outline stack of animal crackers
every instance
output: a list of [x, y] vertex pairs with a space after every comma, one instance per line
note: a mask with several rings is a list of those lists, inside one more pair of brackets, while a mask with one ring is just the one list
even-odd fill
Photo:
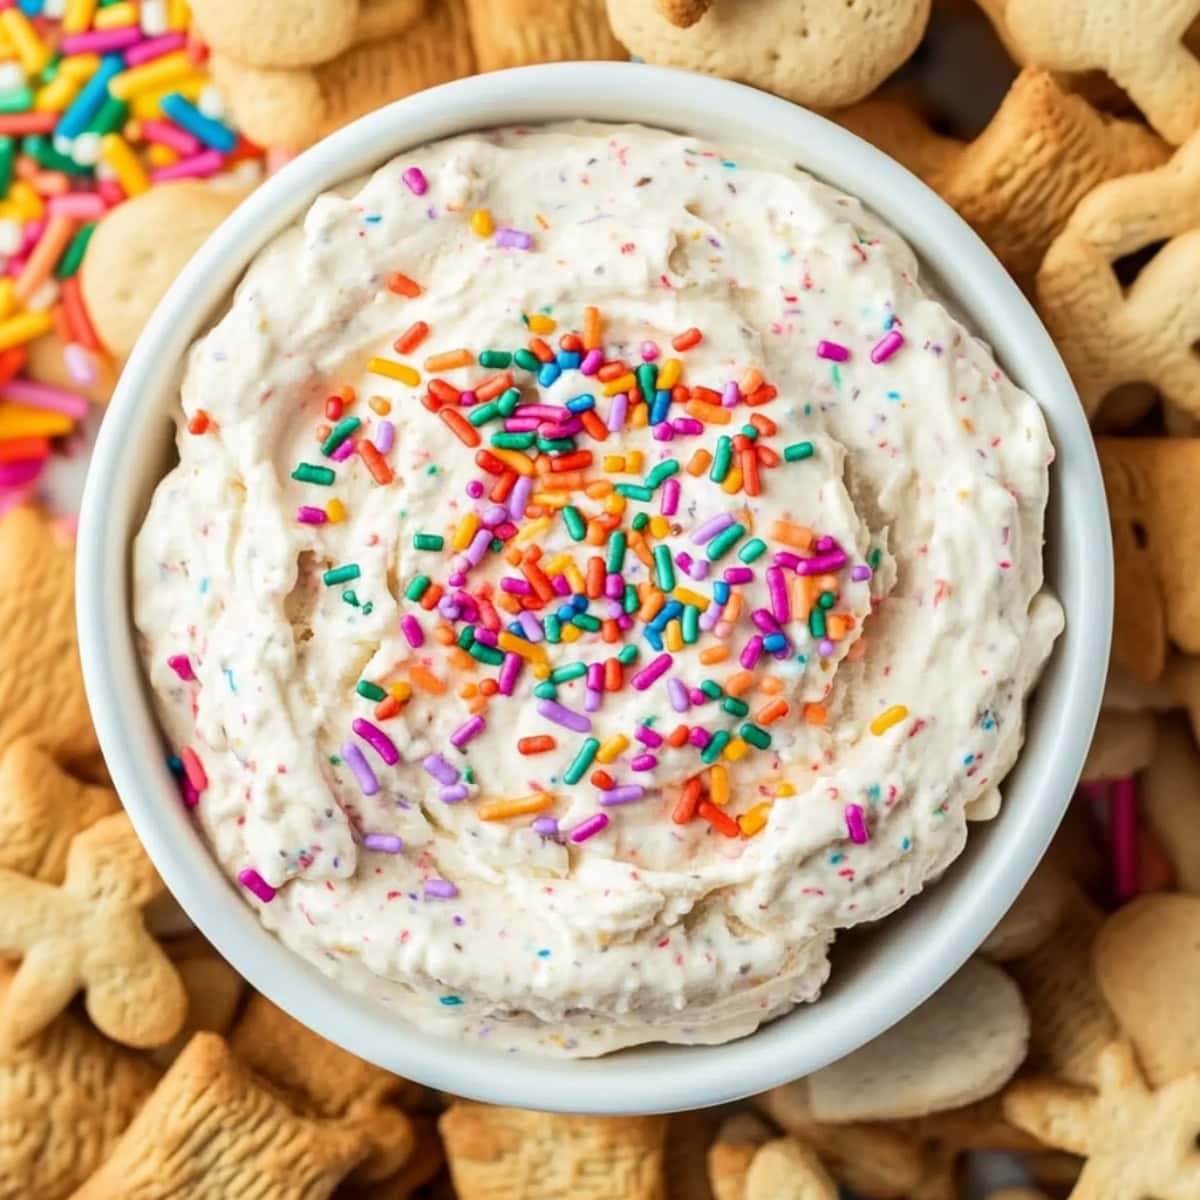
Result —
[[[475, 1200], [831, 1200], [847, 1191], [864, 1200], [960, 1200], [977, 1151], [1007, 1151], [1019, 1174], [994, 1200], [1197, 1200], [1200, 1195], [1200, 593], [1200, 296], [1200, 0], [809, 0], [606, 0], [549, 5], [517, 0], [195, 0], [189, 46], [203, 46], [232, 122], [253, 141], [292, 152], [379, 103], [464, 74], [527, 62], [625, 56], [729, 76], [824, 110], [907, 165], [966, 217], [1035, 302], [1069, 366], [1094, 429], [1111, 507], [1118, 587], [1113, 670], [1084, 784], [1048, 859], [976, 956], [931, 1000], [879, 1040], [816, 1074], [724, 1110], [651, 1118], [583, 1118], [492, 1107], [432, 1094], [329, 1045], [249, 990], [172, 905], [109, 785], [83, 697], [75, 637], [70, 526], [23, 505], [0, 516], [0, 1200], [183, 1200], [453, 1197]], [[188, 180], [135, 194], [99, 222], [82, 259], [81, 289], [103, 347], [118, 364], [181, 264], [241, 195]], [[935, 101], [891, 80], [929, 34], [989, 24], [1014, 65], [1011, 87], [977, 137], [942, 134]], [[42, 12], [37, 0], [0, 6], [0, 35], [9, 10]]]

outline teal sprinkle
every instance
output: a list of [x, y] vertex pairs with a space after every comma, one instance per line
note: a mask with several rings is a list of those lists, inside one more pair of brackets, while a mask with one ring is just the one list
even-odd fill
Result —
[[670, 549], [667, 545], [660, 544], [654, 547], [653, 555], [655, 566], [657, 586], [664, 592], [670, 592], [674, 590], [676, 582], [676, 575]]
[[725, 730], [719, 730], [711, 739], [700, 755], [702, 760], [706, 765], [711, 765], [719, 758], [725, 747], [731, 739], [730, 733]]
[[757, 428], [752, 425], [748, 424], [742, 426], [740, 431], [742, 435], [755, 442], [759, 435]]
[[905, 837], [901, 839], [900, 846], [903, 852], [911, 849], [912, 843], [910, 837]]
[[321, 451], [326, 456], [332, 455], [361, 425], [361, 421], [359, 417], [350, 416], [342, 419], [335, 425], [328, 436], [322, 444]]
[[881, 562], [882, 556], [882, 549], [877, 547], [870, 551], [868, 558], [868, 563], [873, 570], [877, 570]]
[[431, 581], [429, 576], [422, 574], [417, 574], [410, 582], [405, 591], [405, 598], [414, 601], [419, 601], [430, 585]]
[[602, 623], [600, 619], [588, 613], [576, 613], [571, 619], [571, 623], [577, 627], [589, 632], [598, 632], [601, 628]]
[[820, 594], [817, 603], [823, 609], [827, 610], [831, 609], [836, 601], [835, 594], [829, 590]]
[[717, 483], [722, 483], [727, 476], [732, 462], [733, 451], [732, 439], [725, 435], [721, 435], [718, 439], [709, 475], [710, 480]]
[[746, 533], [745, 527], [741, 524], [736, 522], [722, 531], [710, 541], [706, 549], [706, 558], [710, 561], [717, 561], [727, 553]]
[[759, 749], [765, 750], [771, 746], [772, 740], [771, 736], [767, 731], [752, 723], [746, 722], [739, 729], [740, 736], [747, 742]]
[[543, 626], [545, 633], [547, 642], [551, 644], [559, 644], [561, 641], [561, 619], [552, 614], [545, 617], [543, 621]]
[[581, 662], [567, 664], [553, 670], [549, 677], [550, 682], [556, 685], [568, 682], [586, 675], [587, 666]]
[[521, 348], [516, 351], [512, 357], [512, 361], [519, 367], [524, 370], [536, 373], [540, 370], [541, 363], [537, 356], [527, 349]]
[[547, 948], [543, 948], [536, 951], [538, 958], [547, 958], [551, 956], [551, 951]]
[[369, 616], [373, 611], [374, 606], [372, 601], [363, 604], [361, 610], [364, 615]]
[[358, 564], [351, 563], [324, 572], [323, 579], [326, 586], [333, 586], [359, 578], [362, 573]]
[[695, 605], [689, 604], [684, 607], [681, 619], [681, 632], [683, 642], [689, 645], [693, 644], [699, 639], [699, 610]]
[[444, 537], [434, 534], [418, 533], [413, 536], [413, 545], [416, 550], [429, 551], [441, 551], [444, 546]]
[[497, 648], [477, 641], [469, 647], [469, 654], [478, 661], [494, 666], [500, 666], [504, 660], [504, 653]]
[[464, 769], [463, 775], [464, 781], [469, 785], [473, 785], [476, 781], [475, 773], [472, 767], [468, 766]]
[[435, 464], [431, 464], [426, 467], [426, 474], [430, 476], [436, 475], [440, 468]]
[[749, 707], [747, 703], [737, 698], [731, 696], [727, 696], [722, 703], [721, 707], [728, 714], [739, 718], [747, 715], [749, 711]]
[[610, 535], [608, 542], [608, 550], [606, 562], [606, 569], [609, 574], [620, 574], [623, 568], [627, 545], [626, 533], [619, 529], [615, 529]]
[[833, 382], [836, 387], [840, 388], [842, 382], [841, 373], [838, 365], [834, 363], [831, 367], [831, 377]]
[[785, 448], [784, 453], [784, 457], [785, 461], [792, 462], [801, 461], [812, 457], [815, 451], [812, 443], [808, 441], [793, 444]]
[[510, 388], [503, 392], [496, 402], [498, 409], [502, 416], [509, 417], [513, 415], [520, 397], [520, 391], [516, 388]]
[[439, 997], [439, 1002], [445, 1006], [455, 1006], [463, 1004], [463, 1000], [458, 995], [446, 995]]
[[588, 737], [584, 741], [576, 755], [565, 771], [563, 777], [565, 782], [571, 785], [577, 784], [583, 776], [594, 759], [600, 745], [599, 740], [593, 737]]
[[469, 649], [475, 640], [475, 626], [467, 623], [460, 631], [456, 640], [456, 644], [463, 649]]
[[627, 498], [644, 502], [652, 501], [654, 493], [652, 488], [646, 486], [624, 483], [619, 483], [614, 487], [615, 492]]
[[467, 415], [468, 420], [474, 427], [479, 427], [497, 418], [500, 414], [499, 405], [493, 401], [470, 409]]
[[637, 661], [639, 654], [638, 647], [634, 644], [630, 643], [622, 647], [617, 656], [618, 661], [624, 666], [628, 666]]
[[826, 637], [826, 630], [825, 611], [818, 605], [814, 605], [810, 611], [809, 620], [809, 629], [812, 636], [819, 639]]
[[355, 591], [348, 590], [342, 593], [341, 599], [346, 603], [354, 607], [359, 607], [359, 601]]
[[570, 437], [552, 439], [539, 437], [535, 440], [537, 448], [544, 453], [563, 453], [572, 451], [575, 447], [574, 439]]
[[637, 611], [640, 606], [636, 589], [632, 584], [627, 583], [624, 589], [622, 599], [622, 606], [624, 611], [627, 615], [631, 615]]
[[701, 682], [700, 689], [708, 698], [715, 700], [721, 698], [724, 694], [723, 690], [715, 680], [708, 679]]
[[554, 700], [557, 694], [554, 684], [548, 680], [538, 683], [533, 689], [533, 695], [540, 699], [547, 699]]
[[356, 687], [357, 694], [367, 700], [377, 702], [383, 701], [387, 695], [385, 690], [372, 682], [365, 680], [360, 680]]
[[564, 523], [572, 539], [577, 542], [585, 540], [586, 535], [586, 525], [578, 508], [572, 505], [567, 505], [561, 510]]
[[493, 537], [489, 544], [489, 549], [494, 553], [499, 553], [503, 550], [504, 546], [503, 540], [497, 537]]
[[678, 460], [672, 458], [659, 463], [647, 476], [645, 481], [647, 486], [656, 488], [667, 479], [678, 473], [681, 468]]
[[490, 443], [493, 447], [516, 450], [524, 450], [532, 448], [537, 440], [536, 434], [532, 432], [517, 433], [509, 432], [498, 432], [491, 435]]
[[506, 351], [490, 350], [483, 350], [478, 357], [479, 363], [482, 367], [500, 369], [508, 368], [512, 361], [512, 354]]
[[767, 549], [767, 544], [761, 539], [756, 537], [747, 542], [738, 550], [738, 559], [744, 563], [749, 564], [757, 560]]

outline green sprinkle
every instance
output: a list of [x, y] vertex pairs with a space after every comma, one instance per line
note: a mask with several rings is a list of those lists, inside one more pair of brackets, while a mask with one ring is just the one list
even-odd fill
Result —
[[809, 628], [810, 632], [814, 638], [824, 638], [826, 634], [825, 610], [818, 605], [814, 605], [810, 611], [809, 618]]
[[657, 586], [664, 592], [671, 592], [675, 588], [676, 580], [676, 575], [670, 549], [666, 544], [660, 544], [654, 547], [653, 555], [655, 564]]
[[576, 662], [554, 669], [549, 676], [550, 681], [556, 685], [568, 682], [586, 675], [587, 666], [581, 662]]
[[535, 354], [527, 349], [521, 348], [516, 351], [512, 357], [513, 362], [519, 367], [527, 371], [538, 373], [542, 364]]
[[291, 477], [299, 482], [308, 483], [324, 486], [331, 486], [335, 480], [335, 472], [330, 468], [302, 462], [294, 470]]
[[410, 582], [405, 591], [405, 598], [414, 601], [419, 601], [430, 585], [431, 581], [429, 576], [424, 574], [417, 574]]
[[525, 450], [533, 447], [536, 440], [536, 434], [532, 432], [515, 433], [511, 432], [499, 432], [491, 435], [490, 442], [493, 447], [517, 450]]
[[31, 135], [22, 139], [21, 147], [23, 152], [37, 160], [43, 167], [73, 175], [91, 175], [95, 167], [76, 163], [74, 159], [57, 151], [48, 138], [42, 135]]
[[571, 619], [571, 623], [577, 627], [589, 632], [598, 632], [601, 627], [601, 623], [600, 619], [588, 613], [576, 613]]
[[573, 785], [580, 781], [594, 759], [600, 745], [599, 740], [593, 737], [588, 737], [583, 743], [576, 755], [565, 771], [563, 776], [564, 782]]
[[656, 488], [667, 479], [676, 474], [681, 469], [678, 460], [671, 458], [663, 461], [656, 465], [646, 478], [645, 482], [648, 487]]
[[647, 486], [624, 483], [617, 483], [614, 488], [615, 492], [627, 498], [644, 502], [652, 501], [654, 494], [653, 489]]
[[372, 602], [368, 602], [362, 606], [362, 610], [363, 614], [369, 616], [373, 611], [374, 606]]
[[753, 723], [747, 722], [739, 728], [739, 733], [742, 739], [759, 749], [764, 750], [771, 746], [772, 740], [770, 733]]
[[510, 388], [505, 390], [498, 399], [496, 403], [500, 414], [507, 418], [512, 416], [517, 406], [520, 396], [520, 391], [516, 388]]
[[808, 441], [795, 443], [785, 448], [784, 453], [784, 459], [789, 462], [801, 461], [812, 457], [814, 453], [814, 448], [812, 443]]
[[637, 611], [640, 605], [636, 589], [632, 584], [626, 583], [623, 591], [622, 602], [622, 606], [624, 611], [627, 615], [631, 615]]
[[468, 420], [474, 427], [479, 427], [501, 416], [498, 404], [494, 402], [490, 402], [483, 405], [471, 408], [466, 416]]
[[120, 129], [124, 124], [128, 115], [129, 107], [127, 103], [114, 97], [108, 96], [87, 127], [87, 131], [103, 135]]
[[545, 617], [543, 621], [543, 625], [546, 637], [546, 641], [551, 644], [559, 644], [561, 641], [561, 619], [551, 613]]
[[472, 624], [467, 624], [460, 630], [455, 643], [462, 649], [469, 649], [475, 640], [475, 628]]
[[635, 514], [631, 523], [634, 530], [640, 532], [648, 526], [650, 518], [648, 514], [642, 511]]
[[609, 574], [619, 574], [623, 567], [627, 543], [626, 534], [620, 529], [616, 529], [609, 535], [606, 569]]
[[628, 666], [637, 661], [639, 654], [638, 648], [634, 643], [629, 643], [622, 647], [616, 656], [619, 662], [624, 666]]
[[497, 648], [487, 645], [481, 642], [474, 642], [469, 649], [469, 653], [477, 660], [489, 665], [498, 666], [504, 662], [504, 653]]
[[741, 524], [736, 522], [722, 531], [709, 542], [706, 551], [706, 556], [709, 561], [716, 561], [723, 557], [746, 532], [745, 527]]
[[355, 607], [359, 607], [359, 601], [355, 591], [351, 590], [346, 590], [342, 595], [341, 599], [348, 604]]
[[356, 687], [357, 694], [367, 700], [377, 702], [383, 701], [386, 697], [387, 693], [384, 689], [369, 681], [365, 680], [360, 680]]
[[727, 476], [732, 462], [733, 450], [732, 439], [725, 435], [721, 435], [717, 443], [709, 476], [710, 480], [719, 483], [723, 482]]
[[767, 549], [766, 543], [761, 539], [756, 537], [749, 541], [738, 550], [738, 558], [744, 563], [748, 564], [757, 560]]
[[832, 608], [836, 600], [835, 594], [830, 591], [824, 591], [818, 598], [817, 604], [823, 609], [828, 610]]
[[721, 698], [724, 694], [723, 690], [716, 681], [709, 679], [701, 682], [700, 689], [708, 698], [715, 700]]
[[710, 765], [715, 762], [731, 739], [729, 732], [725, 730], [721, 730], [715, 733], [701, 754], [701, 758], [704, 763]]
[[538, 683], [533, 689], [533, 695], [540, 699], [554, 699], [557, 693], [555, 685], [548, 680]]
[[9, 114], [29, 111], [33, 107], [34, 99], [33, 91], [26, 85], [22, 88], [7, 91], [0, 95], [0, 113]]
[[463, 778], [466, 783], [472, 786], [476, 781], [474, 770], [471, 766], [465, 766], [463, 773]]
[[512, 363], [512, 353], [505, 351], [488, 349], [480, 352], [478, 356], [478, 361], [481, 366], [486, 368], [505, 369]]
[[5, 135], [0, 137], [0, 195], [7, 195], [12, 180], [16, 151], [16, 143], [13, 137]]
[[636, 369], [636, 376], [639, 388], [645, 401], [648, 405], [654, 403], [658, 369], [656, 365], [645, 361]]
[[[82, 226], [72, 238], [55, 269], [55, 276], [60, 279], [68, 278], [77, 273], [97, 223], [92, 222]], [[0, 179], [3, 171], [2, 156], [0, 156]], [[8, 189], [0, 189], [0, 195]]]
[[681, 617], [681, 628], [682, 638], [685, 644], [694, 644], [699, 638], [699, 620], [700, 610], [694, 605], [689, 604], [684, 607]]
[[359, 578], [361, 574], [360, 567], [354, 562], [340, 567], [328, 570], [323, 574], [323, 579], [326, 586], [332, 586], [350, 581]]
[[726, 713], [736, 717], [743, 717], [747, 715], [749, 711], [749, 707], [747, 703], [737, 698], [728, 695], [723, 701], [721, 706]]
[[502, 539], [495, 537], [493, 537], [489, 543], [489, 549], [494, 553], [498, 553], [502, 551], [504, 547], [504, 543]]
[[413, 545], [416, 550], [429, 551], [441, 551], [444, 546], [444, 537], [440, 535], [424, 533], [416, 533], [413, 538]]
[[570, 437], [553, 439], [538, 437], [536, 441], [537, 448], [544, 453], [562, 453], [572, 451], [575, 447], [574, 439]]
[[572, 539], [577, 542], [585, 540], [586, 535], [586, 524], [577, 508], [572, 505], [567, 505], [561, 510], [563, 520]]
[[352, 415], [339, 421], [322, 444], [320, 452], [329, 457], [361, 426], [361, 419]]
[[877, 547], [870, 551], [868, 558], [868, 563], [873, 570], [877, 570], [882, 560], [882, 549]]

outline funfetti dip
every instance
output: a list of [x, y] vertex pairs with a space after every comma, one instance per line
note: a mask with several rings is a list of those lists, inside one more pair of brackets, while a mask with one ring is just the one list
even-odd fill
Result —
[[213, 852], [272, 931], [330, 975], [426, 1029], [576, 1057], [647, 1041], [720, 1043], [819, 995], [835, 932], [895, 911], [963, 849], [969, 818], [992, 816], [1022, 738], [1023, 704], [1063, 623], [1059, 604], [1043, 590], [1043, 523], [1053, 451], [1039, 407], [924, 287], [908, 245], [857, 202], [782, 161], [645, 128], [574, 124], [464, 136], [404, 154], [343, 195], [326, 195], [257, 257], [217, 325], [191, 349], [181, 395], [177, 465], [161, 483], [136, 546], [136, 617], [144, 659], [189, 805]]

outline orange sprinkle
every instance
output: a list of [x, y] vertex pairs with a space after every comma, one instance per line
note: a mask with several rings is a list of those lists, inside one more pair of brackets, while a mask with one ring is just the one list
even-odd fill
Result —
[[478, 400], [483, 403], [499, 396], [513, 384], [512, 374], [508, 371], [492, 376], [485, 380], [474, 389]]
[[425, 369], [430, 372], [449, 370], [472, 365], [474, 361], [474, 355], [467, 349], [461, 348], [427, 357], [424, 364]]
[[693, 327], [674, 337], [672, 341], [673, 348], [677, 351], [686, 351], [699, 344], [704, 337], [698, 328]]
[[612, 657], [604, 661], [604, 690], [608, 692], [615, 692], [620, 690], [623, 684], [623, 668], [619, 659]]
[[468, 681], [461, 685], [458, 691], [459, 697], [463, 699], [470, 699], [474, 697], [478, 694], [478, 687], [474, 682]]
[[708, 424], [725, 425], [730, 424], [732, 420], [732, 411], [719, 405], [699, 400], [689, 400], [686, 405], [686, 411], [689, 415], [701, 420]]
[[388, 276], [386, 283], [387, 289], [395, 294], [413, 298], [421, 294], [421, 287], [414, 280], [400, 272], [395, 272]]
[[699, 661], [705, 665], [712, 665], [725, 660], [729, 657], [730, 651], [726, 645], [718, 643], [707, 647], [699, 653]]
[[739, 386], [743, 395], [748, 395], [753, 393], [761, 387], [764, 381], [761, 372], [755, 368], [750, 368], [744, 373], [739, 382]]
[[555, 749], [557, 744], [555, 738], [549, 735], [536, 735], [519, 739], [517, 745], [519, 753], [523, 755], [534, 755], [544, 753]]
[[419, 603], [424, 610], [428, 611], [432, 611], [436, 606], [444, 591], [443, 587], [439, 584], [435, 583], [431, 583], [425, 590], [421, 597]]
[[759, 682], [759, 688], [764, 692], [770, 694], [776, 694], [783, 690], [784, 685], [782, 680], [776, 676], [770, 675], [765, 675]]
[[613, 360], [602, 365], [597, 372], [597, 380], [607, 383], [620, 378], [629, 372], [627, 364], [621, 360]]
[[61, 282], [60, 288], [62, 306], [72, 335], [72, 339], [90, 350], [100, 353], [102, 348], [88, 315], [81, 293], [78, 273]]
[[649, 411], [647, 407], [644, 403], [636, 403], [629, 413], [629, 422], [632, 428], [639, 429], [647, 427], [649, 422]]
[[607, 426], [593, 410], [588, 410], [578, 414], [580, 422], [584, 429], [593, 440], [602, 441], [606, 440], [609, 434]]
[[598, 768], [592, 772], [588, 780], [596, 787], [603, 790], [610, 790], [615, 786], [615, 782], [610, 774], [605, 770]]
[[444, 380], [434, 378], [428, 381], [428, 392], [443, 404], [457, 404], [460, 398], [459, 390]]
[[481, 437], [477, 429], [455, 409], [444, 407], [438, 410], [438, 416], [462, 443], [470, 448], [478, 447], [481, 442]]
[[479, 685], [479, 690], [482, 695], [489, 697], [495, 695], [498, 691], [498, 683], [495, 679], [489, 678], [484, 678]]
[[644, 599], [638, 612], [638, 619], [645, 623], [649, 623], [666, 604], [666, 595], [660, 591], [654, 590], [648, 593]]
[[653, 568], [654, 564], [653, 555], [643, 535], [638, 531], [630, 531], [628, 543], [637, 558], [648, 568]]
[[788, 714], [789, 706], [787, 702], [781, 698], [776, 698], [758, 709], [755, 715], [755, 721], [761, 725], [768, 725]]
[[764, 444], [758, 444], [756, 447], [756, 453], [759, 462], [770, 468], [778, 466], [781, 460], [777, 452], [772, 448]]
[[761, 436], [773, 436], [777, 431], [777, 425], [769, 418], [761, 413], [755, 413], [750, 416], [749, 421], [752, 427], [756, 429]]
[[364, 439], [358, 443], [357, 449], [359, 454], [363, 459], [373, 479], [381, 486], [385, 486], [394, 481], [394, 473], [390, 465], [370, 440]]
[[527, 344], [527, 348], [543, 363], [549, 363], [555, 361], [555, 355], [553, 349], [541, 338], [536, 336], [531, 338]]
[[475, 811], [480, 819], [487, 821], [505, 819], [511, 817], [529, 815], [544, 811], [553, 805], [554, 797], [549, 793], [533, 793], [524, 797], [489, 800], [478, 804]]
[[[468, 712], [473, 715], [478, 715], [486, 711], [488, 704], [488, 697], [478, 696], [467, 703]], [[471, 656], [467, 655], [468, 659]]]
[[709, 801], [701, 801], [697, 808], [698, 815], [726, 837], [735, 838], [741, 836], [741, 831], [736, 821]]
[[393, 347], [396, 352], [403, 355], [411, 353], [427, 336], [429, 332], [429, 325], [423, 321], [416, 321], [398, 338], [393, 342]]
[[761, 488], [759, 473], [759, 460], [754, 446], [749, 446], [740, 452], [739, 459], [743, 477], [743, 489], [748, 496], [756, 496], [760, 494]]
[[836, 642], [844, 638], [849, 629], [845, 615], [832, 613], [826, 615], [826, 631], [829, 639]]
[[584, 490], [589, 497], [593, 499], [602, 499], [614, 493], [614, 486], [610, 480], [600, 479], [589, 482]]
[[[518, 472], [514, 470], [506, 470], [495, 482], [489, 493], [489, 498], [496, 503], [501, 503], [505, 501], [511, 492], [518, 478]], [[527, 515], [532, 516], [537, 515], [527, 508]]]
[[325, 423], [319, 423], [315, 428], [314, 432], [316, 441], [322, 442], [330, 436], [331, 426]]
[[609, 644], [614, 644], [620, 640], [620, 629], [615, 619], [611, 618], [606, 618], [602, 621], [601, 628], [601, 636], [604, 643]]
[[451, 627], [445, 623], [439, 623], [435, 626], [433, 638], [440, 644], [446, 646], [452, 645], [455, 641], [455, 635]]
[[858, 661], [864, 657], [867, 647], [867, 637], [859, 637], [851, 646], [845, 657], [850, 661]]
[[389, 695], [377, 705], [374, 711], [374, 715], [377, 720], [387, 720], [395, 716], [400, 712], [401, 706], [399, 700], [395, 697]]
[[763, 385], [751, 394], [745, 397], [745, 403], [749, 406], [758, 406], [767, 403], [775, 398], [778, 394], [777, 389], [771, 385]]
[[695, 816], [697, 809], [701, 802], [702, 784], [700, 776], [692, 776], [684, 785], [672, 813], [672, 821], [677, 824], [686, 824]]
[[602, 596], [606, 574], [604, 559], [598, 556], [591, 556], [588, 561], [586, 572], [586, 595], [593, 600]]
[[703, 475], [708, 469], [712, 461], [712, 456], [710, 452], [701, 448], [695, 451], [686, 466], [686, 472], [696, 478]]
[[444, 694], [446, 690], [446, 684], [443, 680], [421, 664], [414, 664], [409, 669], [409, 675], [412, 682], [423, 690], [432, 694], [439, 695]]
[[813, 534], [810, 528], [787, 521], [777, 520], [772, 523], [768, 535], [773, 539], [796, 549], [807, 550], [811, 548], [813, 541]]
[[571, 333], [565, 333], [560, 336], [559, 343], [560, 348], [568, 352], [577, 352], [584, 349], [584, 345], [583, 341], [577, 334]]
[[[589, 466], [593, 461], [593, 455], [590, 450], [583, 449], [560, 455], [552, 460], [550, 468], [553, 472], [561, 472]], [[541, 456], [538, 461], [542, 461], [546, 456]]]
[[55, 304], [50, 311], [54, 327], [54, 331], [59, 340], [65, 343], [71, 340], [72, 335], [64, 304]]
[[743, 611], [744, 601], [742, 592], [734, 592], [725, 605], [722, 614], [722, 620], [731, 624], [735, 624]]
[[207, 432], [210, 426], [210, 418], [206, 411], [199, 408], [188, 423], [188, 432], [194, 435], [202, 435]]
[[826, 724], [827, 720], [827, 711], [824, 705], [817, 703], [808, 703], [804, 705], [802, 712], [804, 719], [810, 725], [822, 726]]
[[736, 673], [728, 678], [724, 685], [724, 689], [728, 695], [738, 697], [750, 689], [754, 683], [754, 677], [752, 672], [743, 670]]
[[687, 742], [690, 731], [687, 725], [681, 724], [676, 726], [666, 738], [667, 743], [674, 748], [680, 748]]
[[594, 306], [586, 306], [584, 312], [583, 348], [588, 350], [600, 348], [601, 344], [601, 322], [599, 310]]

